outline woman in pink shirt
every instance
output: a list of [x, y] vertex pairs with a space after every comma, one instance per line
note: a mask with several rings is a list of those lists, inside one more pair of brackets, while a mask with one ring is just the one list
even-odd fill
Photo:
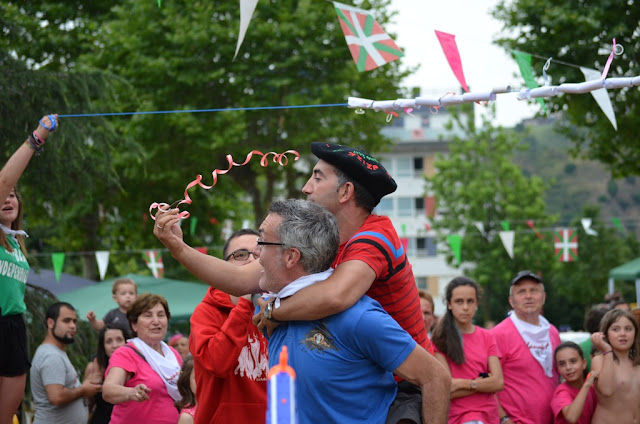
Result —
[[158, 294], [144, 293], [136, 299], [127, 313], [135, 338], [125, 345], [117, 349], [110, 358], [103, 387], [103, 399], [115, 405], [111, 417], [111, 424], [138, 423], [173, 424], [178, 423], [179, 413], [173, 402], [181, 399], [177, 384], [181, 369], [182, 359], [177, 351], [166, 344], [163, 340], [166, 334], [170, 314], [166, 299]]
[[499, 359], [500, 354], [493, 335], [488, 331], [472, 323], [479, 302], [479, 288], [476, 282], [471, 279], [461, 276], [453, 279], [446, 288], [446, 314], [442, 317], [433, 333], [432, 341], [436, 348], [435, 357], [450, 371], [452, 378], [449, 424], [479, 423], [486, 424], [499, 424], [498, 408], [494, 393], [503, 389], [503, 377]]

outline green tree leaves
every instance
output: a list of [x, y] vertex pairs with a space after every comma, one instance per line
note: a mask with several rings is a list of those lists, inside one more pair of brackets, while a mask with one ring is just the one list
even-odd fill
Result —
[[[614, 38], [625, 47], [624, 55], [615, 56], [608, 77], [629, 77], [638, 75], [635, 54], [640, 48], [640, 39], [637, 35], [640, 7], [618, 8], [619, 4], [610, 0], [557, 2], [553, 4], [543, 0], [517, 0], [508, 2], [502, 1], [494, 11], [494, 16], [517, 36], [499, 40], [499, 44], [508, 49], [517, 49], [541, 56], [600, 70], [604, 68]], [[545, 100], [551, 112], [560, 112], [567, 118], [559, 121], [559, 129], [574, 141], [577, 152], [605, 163], [614, 176], [639, 175], [640, 147], [635, 132], [638, 125], [640, 102], [640, 91], [635, 88], [609, 91], [619, 130], [614, 130], [591, 95], [562, 95]], [[578, 68], [552, 63], [552, 67], [547, 73], [553, 77], [553, 84], [584, 81], [584, 76]], [[542, 69], [544, 60], [534, 58], [533, 65], [535, 69]]]

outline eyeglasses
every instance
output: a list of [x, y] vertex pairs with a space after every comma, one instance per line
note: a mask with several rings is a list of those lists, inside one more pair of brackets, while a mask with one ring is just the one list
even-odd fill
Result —
[[233, 252], [226, 256], [225, 261], [228, 261], [232, 256], [235, 260], [240, 261], [244, 261], [248, 260], [250, 255], [253, 255], [254, 259], [258, 259], [259, 257], [259, 253], [254, 253], [256, 252], [249, 251], [246, 249], [240, 249]]
[[258, 238], [257, 241], [257, 245], [260, 246], [285, 246], [285, 244], [284, 243], [274, 242], [266, 242], [264, 241], [260, 238]]

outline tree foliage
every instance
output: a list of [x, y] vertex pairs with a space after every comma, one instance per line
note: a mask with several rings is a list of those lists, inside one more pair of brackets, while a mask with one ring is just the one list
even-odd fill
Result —
[[[588, 235], [583, 231], [579, 218], [572, 221], [571, 226], [578, 229], [579, 257], [577, 261], [563, 264], [558, 267], [552, 279], [559, 293], [575, 302], [583, 305], [587, 308], [602, 301], [608, 289], [607, 281], [610, 270], [636, 258], [640, 250], [640, 246], [634, 234], [630, 233], [622, 235], [617, 229], [607, 225], [599, 216], [599, 209], [594, 206], [586, 206], [583, 210], [582, 216], [593, 219], [592, 228], [597, 231], [597, 236]], [[622, 285], [624, 297], [629, 301], [633, 301], [635, 297], [632, 284]], [[582, 328], [574, 323], [573, 328]]]
[[[233, 61], [239, 22], [237, 3], [172, 1], [163, 4], [126, 0], [98, 4], [67, 0], [54, 3], [36, 0], [28, 2], [4, 2], [0, 22], [7, 36], [0, 42], [25, 72], [14, 73], [47, 80], [47, 84], [21, 94], [38, 93], [38, 108], [11, 109], [19, 100], [0, 95], [7, 108], [6, 123], [20, 140], [24, 135], [15, 132], [15, 122], [33, 122], [32, 111], [68, 113], [216, 109], [276, 106], [284, 109], [203, 113], [157, 114], [99, 118], [65, 118], [46, 153], [47, 166], [61, 166], [53, 180], [67, 183], [57, 195], [67, 203], [46, 199], [25, 175], [24, 182], [35, 205], [27, 210], [40, 212], [44, 203], [48, 214], [33, 214], [28, 224], [41, 250], [128, 251], [157, 245], [147, 211], [151, 201], [173, 201], [182, 198], [185, 185], [200, 173], [206, 185], [213, 183], [212, 170], [227, 168], [226, 153], [241, 163], [252, 149], [263, 152], [295, 149], [307, 156], [310, 141], [330, 140], [378, 151], [387, 141], [377, 132], [381, 125], [364, 124], [347, 108], [294, 108], [298, 105], [345, 103], [347, 95], [381, 98], [399, 98], [399, 81], [408, 72], [401, 72], [397, 61], [370, 72], [359, 74], [352, 60], [331, 3], [302, 0], [259, 2], [238, 58]], [[222, 243], [219, 224], [227, 219], [260, 221], [271, 199], [278, 196], [297, 197], [304, 177], [292, 163], [283, 168], [272, 163], [263, 169], [255, 157], [249, 165], [231, 170], [210, 192], [195, 188], [189, 193], [195, 202], [187, 209], [199, 220], [194, 232], [184, 231], [191, 245], [217, 245]], [[375, 10], [378, 21], [383, 25], [390, 17], [385, 10], [390, 0], [365, 1], [359, 6]], [[130, 271], [131, 261], [113, 255], [114, 269]], [[84, 264], [86, 277], [96, 277], [95, 269], [85, 269], [96, 262], [88, 255]], [[32, 82], [20, 84], [11, 79], [6, 83], [20, 92]], [[69, 81], [68, 90], [52, 91], [49, 86]], [[51, 225], [51, 218], [64, 218], [64, 225]], [[62, 152], [66, 139], [76, 148]], [[60, 148], [60, 159], [48, 152]]]
[[[492, 13], [515, 36], [498, 40], [499, 44], [508, 49], [516, 49], [546, 58], [551, 57], [559, 61], [602, 70], [610, 52], [613, 38], [625, 47], [624, 54], [615, 57], [608, 77], [629, 77], [638, 75], [636, 53], [640, 48], [640, 34], [637, 29], [640, 18], [640, 8], [632, 5], [623, 8], [619, 2], [608, 0], [593, 1], [577, 0], [550, 3], [544, 0], [522, 0], [508, 1], [502, 0]], [[639, 175], [640, 148], [635, 131], [639, 123], [640, 109], [640, 91], [634, 87], [609, 91], [617, 121], [618, 131], [614, 129], [591, 96], [584, 94], [556, 96], [545, 100], [551, 112], [561, 112], [566, 119], [559, 120], [558, 129], [567, 135], [575, 142], [575, 153], [582, 153], [605, 164], [614, 176]], [[547, 73], [553, 77], [553, 84], [584, 81], [584, 74], [576, 67], [564, 66], [558, 62], [553, 62]], [[545, 59], [533, 58], [533, 69], [541, 69]]]
[[[439, 157], [436, 162], [437, 173], [427, 181], [446, 212], [433, 225], [444, 241], [447, 234], [462, 234], [462, 262], [471, 265], [463, 271], [477, 281], [483, 288], [480, 313], [477, 317], [482, 321], [502, 319], [508, 309], [508, 282], [519, 270], [528, 269], [548, 275], [552, 265], [553, 250], [550, 243], [539, 239], [527, 225], [526, 220], [533, 220], [537, 227], [547, 228], [555, 218], [545, 212], [544, 193], [545, 188], [540, 178], [526, 178], [519, 167], [510, 160], [520, 141], [520, 136], [515, 133], [492, 127], [486, 122], [484, 128], [476, 129], [471, 118], [465, 122], [459, 114], [455, 119], [466, 132], [465, 137], [455, 137], [449, 145], [449, 155]], [[514, 258], [509, 257], [498, 235], [502, 230], [501, 221], [509, 221], [511, 230], [515, 231]], [[475, 221], [483, 224], [485, 233], [481, 234], [475, 226]], [[453, 257], [449, 255], [449, 261], [453, 262]]]

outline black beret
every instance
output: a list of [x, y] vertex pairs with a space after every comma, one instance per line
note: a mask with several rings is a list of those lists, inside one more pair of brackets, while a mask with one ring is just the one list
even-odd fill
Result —
[[514, 285], [521, 281], [523, 279], [529, 279], [534, 281], [538, 283], [542, 283], [542, 281], [540, 277], [531, 271], [527, 270], [525, 270], [517, 273], [516, 275], [511, 281], [510, 285]]
[[361, 150], [337, 144], [331, 144], [323, 142], [313, 142], [311, 145], [311, 151], [320, 159], [325, 161], [334, 166], [366, 188], [372, 195], [378, 204], [381, 198], [397, 189], [396, 183], [379, 161]]

